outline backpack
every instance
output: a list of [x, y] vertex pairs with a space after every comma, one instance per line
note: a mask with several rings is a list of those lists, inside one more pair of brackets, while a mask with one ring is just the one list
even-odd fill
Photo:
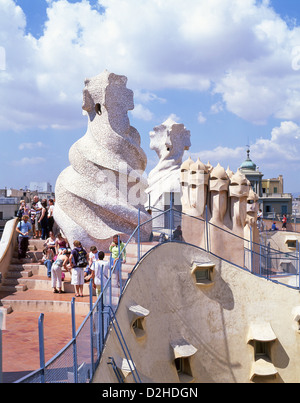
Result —
[[77, 250], [76, 266], [79, 267], [85, 267], [89, 264], [88, 263], [86, 256], [86, 253], [84, 249], [79, 249], [81, 250]]

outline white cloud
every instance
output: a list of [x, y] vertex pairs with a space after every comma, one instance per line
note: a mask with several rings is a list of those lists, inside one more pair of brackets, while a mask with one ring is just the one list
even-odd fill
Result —
[[[254, 0], [187, 0], [183, 3], [178, 0], [130, 0], [100, 0], [103, 12], [91, 7], [88, 0], [72, 3], [65, 0], [49, 1], [47, 13], [48, 17], [42, 37], [37, 39], [25, 33], [26, 18], [20, 7], [11, 0], [0, 0], [0, 45], [5, 49], [6, 69], [0, 72], [0, 94], [3, 104], [0, 113], [0, 129], [14, 129], [19, 130], [30, 127], [77, 127], [86, 123], [82, 118], [80, 109], [84, 79], [88, 76], [93, 76], [106, 69], [129, 77], [129, 88], [135, 88], [139, 97], [136, 114], [140, 114], [142, 102], [161, 101], [154, 92], [165, 88], [209, 91], [222, 96], [224, 108], [242, 118], [262, 125], [272, 116], [282, 120], [300, 121], [300, 84], [296, 49], [300, 44], [300, 27], [287, 25], [266, 2], [259, 3]], [[146, 119], [150, 119], [151, 111], [147, 111]]]
[[142, 104], [136, 104], [134, 110], [131, 111], [132, 116], [137, 119], [140, 119], [146, 121], [150, 121], [153, 119], [153, 115], [151, 111], [143, 106]]
[[204, 124], [207, 120], [205, 116], [204, 116], [202, 112], [199, 112], [198, 115], [197, 119], [200, 124]]
[[[277, 127], [273, 128], [270, 134], [270, 137], [266, 139], [261, 138], [257, 139], [255, 143], [251, 145], [251, 158], [255, 163], [264, 167], [279, 171], [286, 169], [294, 169], [299, 164], [300, 146], [300, 126], [294, 122], [290, 121], [284, 121]], [[213, 164], [221, 163], [226, 169], [228, 164], [235, 166], [240, 166], [246, 156], [245, 149], [244, 147], [238, 147], [234, 148], [218, 146], [212, 150], [205, 150], [198, 153], [189, 153], [192, 159], [197, 159], [198, 157], [206, 164], [208, 160]]]
[[42, 148], [46, 147], [42, 142], [39, 142], [35, 143], [21, 143], [18, 148], [20, 149], [18, 150], [22, 150], [27, 149], [32, 150], [38, 148]]
[[151, 92], [147, 91], [143, 91], [138, 89], [139, 90], [134, 91], [134, 94], [135, 100], [145, 103], [154, 102], [158, 102], [162, 104], [166, 103], [166, 99], [159, 97], [155, 94]]
[[172, 120], [177, 123], [180, 123], [181, 118], [174, 113], [172, 113], [167, 117], [166, 117], [165, 121], [169, 119]]
[[218, 102], [214, 104], [213, 104], [210, 109], [210, 112], [213, 114], [217, 114], [223, 111], [224, 109], [223, 104], [222, 102]]
[[11, 162], [11, 165], [16, 166], [21, 166], [38, 165], [46, 162], [46, 159], [41, 157], [33, 157], [31, 158], [25, 157], [20, 160], [15, 160]]

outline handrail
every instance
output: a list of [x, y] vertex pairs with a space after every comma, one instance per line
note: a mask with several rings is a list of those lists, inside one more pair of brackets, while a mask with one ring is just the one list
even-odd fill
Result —
[[118, 370], [117, 366], [113, 357], [108, 357], [110, 360], [111, 361], [106, 363], [109, 365], [112, 365], [113, 370], [116, 376], [119, 383], [124, 383], [124, 382], [121, 375], [120, 376], [119, 369]]
[[[128, 363], [129, 368], [131, 369], [133, 377], [136, 383], [141, 383], [141, 380], [132, 358], [128, 347], [121, 330], [115, 314], [111, 306], [107, 305], [106, 307], [111, 312], [105, 312], [103, 313], [107, 313], [110, 317], [111, 322], [113, 326], [119, 341], [123, 352]], [[118, 330], [120, 333], [120, 338], [119, 336], [116, 328], [114, 323], [116, 323]], [[124, 346], [122, 343], [123, 340]], [[131, 365], [132, 363], [133, 367]], [[136, 372], [136, 377], [135, 375]]]

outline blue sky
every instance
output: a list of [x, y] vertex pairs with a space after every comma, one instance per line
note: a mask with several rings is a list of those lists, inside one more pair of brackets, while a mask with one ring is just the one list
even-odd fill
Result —
[[251, 146], [251, 157], [267, 178], [284, 175], [285, 192], [300, 193], [300, 12], [299, 0], [185, 0], [126, 0], [0, 0], [0, 133], [1, 137], [0, 160], [0, 187], [24, 188], [32, 181], [48, 181], [54, 186], [59, 173], [69, 165], [68, 152], [72, 144], [85, 134], [87, 122], [81, 111], [84, 78], [99, 74], [105, 69], [128, 77], [127, 87], [134, 91], [135, 109], [128, 114], [132, 124], [141, 134], [142, 146], [148, 157], [147, 172], [151, 171], [157, 162], [157, 156], [150, 148], [149, 132], [162, 123], [170, 116], [191, 131], [191, 147], [187, 155], [215, 165], [219, 162], [235, 171], [246, 157], [246, 144]]

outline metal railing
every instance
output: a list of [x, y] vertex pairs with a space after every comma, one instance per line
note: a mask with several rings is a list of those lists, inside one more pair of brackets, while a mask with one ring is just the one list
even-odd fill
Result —
[[[253, 274], [295, 289], [300, 290], [299, 277], [300, 270], [299, 257], [300, 253], [298, 241], [296, 251], [292, 253], [282, 252], [265, 245], [259, 244], [243, 238], [222, 228], [216, 227], [206, 219], [193, 217], [173, 209], [172, 204], [168, 210], [159, 212], [156, 216], [141, 224], [139, 215], [138, 225], [127, 241], [125, 250], [135, 237], [137, 252], [137, 261], [124, 284], [122, 280], [122, 265], [121, 258], [123, 250], [119, 250], [118, 258], [110, 268], [110, 277], [104, 285], [103, 273], [101, 273], [101, 293], [93, 306], [92, 285], [90, 285], [90, 311], [76, 333], [75, 328], [75, 298], [72, 299], [71, 307], [72, 315], [72, 340], [56, 355], [46, 365], [44, 360], [43, 333], [43, 314], [40, 315], [39, 323], [40, 355], [40, 369], [19, 380], [15, 383], [77, 383], [90, 382], [100, 361], [108, 331], [113, 328], [116, 333], [129, 367], [132, 371], [135, 382], [141, 382], [139, 375], [115, 316], [121, 296], [126, 284], [137, 264], [149, 251], [143, 251], [140, 236], [142, 226], [152, 223], [153, 232], [158, 234], [152, 236], [157, 243], [154, 247], [161, 243], [158, 235], [164, 232], [166, 237], [163, 242], [180, 242], [192, 245], [202, 250], [231, 263]], [[195, 245], [185, 242], [183, 232], [183, 240], [175, 240], [173, 236], [174, 222], [181, 222], [185, 216], [192, 220], [197, 220], [202, 229], [204, 242], [203, 246]], [[233, 261], [222, 256], [221, 252], [217, 254], [213, 251], [213, 234], [215, 230], [225, 232], [227, 237], [232, 237], [232, 243], [239, 243], [243, 245], [243, 261]], [[119, 298], [112, 294], [116, 290], [113, 286], [113, 279], [117, 274], [119, 269], [120, 287]], [[164, 215], [167, 215], [168, 227], [163, 229], [159, 226], [155, 227], [155, 220]], [[122, 381], [122, 377], [116, 365], [114, 357], [110, 357], [110, 363], [119, 383]], [[289, 277], [295, 279], [294, 285], [289, 284], [285, 280]]]

